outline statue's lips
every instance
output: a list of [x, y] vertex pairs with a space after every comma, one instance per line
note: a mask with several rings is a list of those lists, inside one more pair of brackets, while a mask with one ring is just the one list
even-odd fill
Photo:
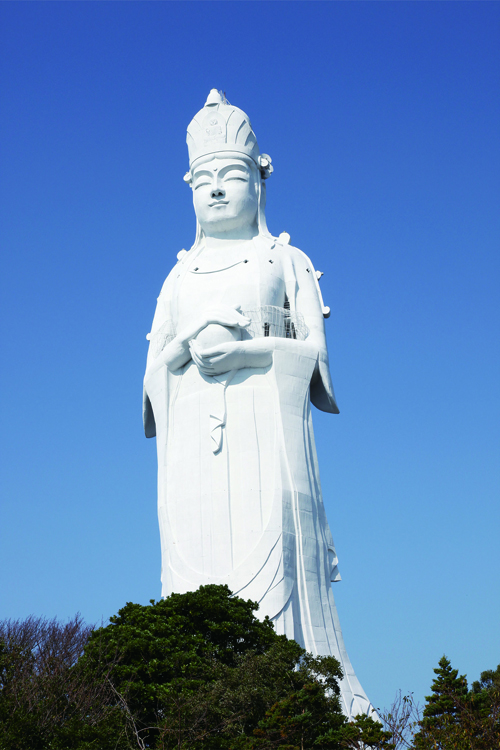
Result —
[[217, 201], [217, 202], [209, 204], [209, 207], [213, 207], [224, 206], [228, 204], [230, 202], [228, 201]]

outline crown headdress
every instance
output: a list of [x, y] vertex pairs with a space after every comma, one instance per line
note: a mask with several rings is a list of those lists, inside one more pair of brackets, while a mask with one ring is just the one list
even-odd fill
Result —
[[197, 113], [189, 125], [187, 131], [187, 140], [190, 169], [199, 158], [226, 151], [239, 153], [252, 159], [260, 171], [263, 179], [267, 179], [273, 170], [270, 157], [260, 153], [256, 137], [248, 117], [242, 110], [229, 104], [222, 92], [212, 89], [203, 108]]

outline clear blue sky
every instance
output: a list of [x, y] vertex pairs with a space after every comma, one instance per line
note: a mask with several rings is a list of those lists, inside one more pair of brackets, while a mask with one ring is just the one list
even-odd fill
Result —
[[471, 679], [500, 662], [499, 360], [500, 182], [500, 3], [493, 2], [1, 2], [0, 7], [1, 102], [2, 396], [2, 492], [0, 575], [0, 617], [23, 617], [31, 613], [66, 618], [79, 610], [88, 622], [105, 620], [127, 601], [147, 602], [160, 594], [160, 558], [156, 511], [156, 444], [142, 436], [141, 391], [149, 330], [158, 292], [180, 249], [192, 245], [195, 229], [190, 190], [181, 179], [187, 168], [185, 128], [213, 86], [225, 90], [229, 101], [249, 113], [262, 150], [272, 155], [275, 171], [268, 185], [268, 225], [275, 235], [285, 230], [323, 272], [324, 301], [333, 309], [327, 331], [340, 416], [314, 414], [324, 496], [344, 578], [334, 589], [349, 655], [374, 705], [388, 705], [398, 687], [421, 698], [429, 691], [433, 668], [444, 652]]

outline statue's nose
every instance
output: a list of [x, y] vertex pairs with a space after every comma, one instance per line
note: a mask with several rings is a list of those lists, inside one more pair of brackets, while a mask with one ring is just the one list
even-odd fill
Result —
[[225, 195], [225, 191], [219, 187], [215, 188], [211, 191], [211, 197], [216, 199], [219, 198], [223, 198]]

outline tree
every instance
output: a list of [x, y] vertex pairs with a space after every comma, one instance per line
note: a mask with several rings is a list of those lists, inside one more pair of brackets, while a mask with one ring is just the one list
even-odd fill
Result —
[[480, 726], [476, 731], [476, 735], [479, 741], [478, 746], [487, 748], [500, 747], [500, 664], [495, 670], [487, 670], [482, 672], [480, 676], [480, 680], [472, 683], [471, 694], [471, 700], [475, 705], [475, 716], [480, 716]]
[[500, 692], [500, 663], [495, 670], [487, 670], [482, 672], [480, 676], [480, 680], [472, 683], [472, 693], [478, 694], [485, 692], [487, 693]]
[[419, 703], [415, 701], [412, 693], [405, 695], [399, 690], [390, 708], [388, 709], [377, 709], [379, 715], [382, 721], [384, 727], [390, 734], [391, 740], [395, 746], [395, 750], [407, 750], [413, 747], [414, 738], [419, 726], [422, 716], [422, 710]]
[[67, 750], [75, 746], [84, 748], [83, 742], [99, 739], [100, 748], [107, 748], [106, 735], [114, 735], [112, 747], [116, 746], [117, 717], [112, 717], [109, 708], [109, 686], [107, 682], [107, 670], [102, 662], [94, 667], [92, 679], [78, 668], [78, 661], [93, 629], [84, 624], [79, 614], [65, 624], [43, 618], [29, 617], [25, 620], [0, 622], [0, 749], [5, 750], [42, 750], [47, 747]]
[[459, 676], [458, 670], [452, 669], [451, 664], [447, 657], [443, 655], [439, 662], [439, 666], [433, 670], [436, 676], [432, 684], [432, 694], [426, 697], [426, 704], [423, 711], [423, 717], [420, 723], [420, 730], [415, 737], [415, 747], [419, 750], [426, 750], [432, 748], [443, 748], [452, 747], [449, 742], [460, 743], [460, 717], [461, 709], [457, 699], [466, 700], [468, 692], [466, 676]]
[[378, 748], [393, 749], [394, 745], [389, 742], [390, 734], [382, 730], [381, 724], [366, 716], [358, 716], [354, 722], [347, 722], [340, 709], [338, 680], [343, 676], [338, 661], [332, 657], [315, 657], [305, 654], [295, 673], [295, 682], [294, 689], [275, 703], [266, 713], [253, 733], [255, 737], [250, 737], [240, 746], [246, 750], [270, 750], [274, 748], [282, 748], [288, 750], [304, 750], [304, 748], [314, 748], [318, 750], [336, 750], [340, 748]]
[[[286, 639], [279, 639], [269, 618], [261, 622], [252, 614], [257, 605], [232, 596], [226, 586], [205, 586], [194, 592], [176, 594], [147, 606], [129, 603], [112, 618], [108, 626], [94, 631], [85, 650], [84, 665], [90, 657], [95, 661], [97, 651], [103, 655], [105, 660], [114, 660], [119, 653], [120, 659], [112, 670], [111, 682], [127, 708], [129, 719], [133, 721], [145, 746], [152, 746], [158, 736], [160, 724], [165, 724], [167, 714], [172, 720], [172, 713], [183, 716], [183, 725], [191, 728], [200, 724], [202, 712], [205, 724], [214, 720], [208, 702], [207, 688], [221, 678], [224, 667], [237, 667], [241, 656], [246, 653], [262, 654], [278, 641], [284, 644]], [[297, 644], [288, 641], [291, 664], [300, 650]], [[197, 720], [192, 714], [197, 712]]]
[[422, 750], [429, 748], [445, 748], [450, 735], [455, 735], [460, 722], [460, 716], [461, 710], [456, 699], [466, 700], [468, 692], [466, 676], [459, 676], [457, 669], [452, 669], [450, 662], [444, 654], [439, 662], [439, 666], [433, 670], [436, 676], [432, 684], [432, 694], [426, 697], [426, 703], [423, 713], [423, 717], [420, 723], [420, 731], [415, 737], [415, 746]]
[[452, 669], [449, 661], [444, 655], [439, 663], [439, 667], [433, 671], [438, 675], [433, 682], [433, 692], [431, 696], [426, 697], [427, 703], [424, 709], [419, 732], [415, 736], [415, 749], [420, 750], [490, 750], [500, 747], [500, 704], [499, 693], [496, 687], [498, 678], [497, 672], [489, 671], [482, 673], [480, 682], [474, 683], [472, 691], [468, 691], [466, 676], [458, 676], [458, 670]]
[[390, 747], [380, 724], [361, 719], [359, 724], [349, 724], [340, 709], [338, 679], [341, 675], [340, 665], [333, 657], [313, 658], [296, 643], [276, 634], [270, 620], [259, 621], [255, 615], [258, 604], [234, 597], [226, 586], [209, 585], [184, 595], [175, 594], [146, 606], [128, 603], [108, 625], [92, 633], [82, 663], [98, 648], [108, 661], [118, 652], [121, 658], [113, 668], [110, 679], [123, 708], [123, 715], [139, 747], [166, 750], [173, 748], [248, 750], [255, 748], [325, 748], [360, 747], [364, 737], [370, 737], [382, 747]]

